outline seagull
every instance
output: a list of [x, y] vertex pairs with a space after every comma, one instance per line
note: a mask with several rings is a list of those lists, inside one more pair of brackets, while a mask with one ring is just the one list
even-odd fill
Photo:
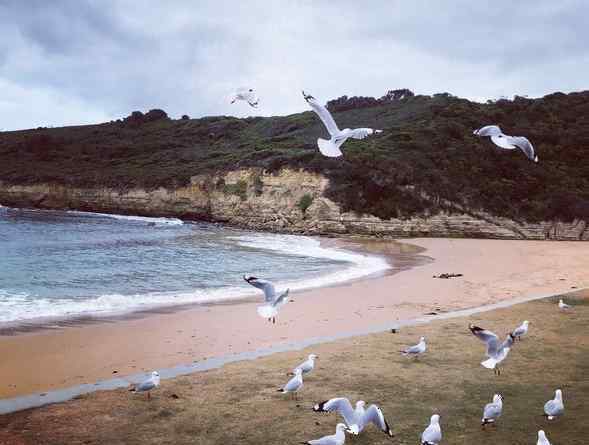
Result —
[[365, 410], [365, 401], [357, 401], [355, 410], [347, 398], [334, 398], [314, 405], [313, 412], [337, 412], [343, 417], [349, 432], [357, 436], [369, 423], [373, 423], [381, 430], [392, 438], [393, 434], [380, 408], [376, 405], [372, 404]]
[[484, 430], [485, 424], [491, 424], [495, 425], [496, 420], [500, 417], [502, 413], [503, 401], [503, 396], [499, 394], [494, 394], [492, 403], [485, 404], [483, 412], [483, 416], [481, 420], [481, 425]]
[[539, 430], [538, 433], [538, 438], [537, 445], [551, 445], [551, 444], [547, 438], [545, 433], [543, 430]]
[[314, 369], [315, 364], [315, 360], [319, 357], [318, 356], [314, 354], [309, 354], [307, 360], [306, 360], [293, 369], [293, 374], [295, 373], [297, 369], [301, 370], [302, 374], [306, 374], [310, 372]]
[[494, 369], [495, 374], [500, 375], [500, 370], [497, 365], [503, 361], [507, 356], [513, 344], [515, 338], [513, 334], [509, 333], [506, 339], [503, 343], [500, 343], [497, 335], [492, 332], [470, 324], [469, 328], [473, 334], [487, 345], [486, 352], [486, 356], [490, 358], [480, 363], [482, 366], [489, 369]]
[[549, 420], [553, 420], [560, 416], [564, 413], [564, 406], [562, 396], [562, 392], [559, 388], [555, 392], [555, 398], [546, 402], [544, 406], [545, 417]]
[[158, 387], [160, 383], [160, 377], [158, 371], [153, 371], [149, 378], [130, 389], [129, 391], [134, 392], [147, 392], [147, 399], [151, 400], [150, 391]]
[[512, 335], [518, 339], [519, 340], [521, 340], [521, 337], [527, 334], [528, 331], [529, 321], [526, 320], [519, 326], [513, 331]]
[[291, 393], [296, 400], [296, 392], [300, 390], [303, 386], [302, 371], [297, 369], [294, 374], [294, 376], [285, 384], [283, 388], [279, 389], [278, 388], [278, 392], [285, 393]]
[[499, 147], [505, 149], [519, 149], [531, 160], [538, 163], [538, 157], [535, 153], [534, 148], [530, 141], [526, 138], [521, 136], [511, 136], [505, 135], [499, 127], [495, 125], [488, 125], [474, 131], [473, 134], [480, 137], [490, 137], [493, 142]]
[[344, 431], [346, 430], [346, 425], [342, 423], [338, 423], [336, 427], [336, 431], [334, 435], [325, 436], [319, 439], [307, 441], [308, 442], [301, 442], [302, 444], [309, 445], [343, 445], [345, 442], [345, 435]]
[[313, 96], [307, 94], [303, 91], [302, 93], [304, 98], [309, 104], [313, 110], [319, 117], [325, 126], [331, 136], [330, 140], [318, 138], [317, 142], [320, 152], [327, 157], [338, 157], [343, 155], [339, 147], [349, 138], [363, 139], [370, 135], [383, 132], [380, 130], [375, 130], [371, 128], [360, 128], [352, 129], [346, 128], [342, 130], [339, 129], [332, 116], [325, 106], [321, 105]]
[[275, 323], [279, 308], [288, 302], [289, 289], [279, 295], [277, 295], [274, 285], [269, 281], [264, 280], [251, 276], [250, 277], [244, 276], [244, 280], [254, 287], [261, 289], [264, 293], [266, 304], [257, 308], [257, 312], [261, 317], [266, 318], [273, 323]]
[[259, 100], [255, 92], [252, 88], [238, 88], [235, 93], [232, 97], [231, 104], [235, 103], [238, 100], [242, 100], [247, 102], [251, 107], [255, 108], [259, 105]]
[[425, 337], [421, 336], [418, 344], [409, 347], [401, 351], [400, 352], [404, 355], [412, 355], [416, 357], [417, 357], [421, 354], [425, 353], [427, 348], [425, 340]]
[[564, 310], [572, 309], [572, 306], [568, 304], [564, 303], [563, 299], [559, 299], [558, 305], [559, 309]]
[[421, 436], [421, 445], [438, 445], [442, 438], [442, 433], [439, 421], [440, 416], [437, 414], [431, 415], [430, 423], [426, 429], [423, 432]]

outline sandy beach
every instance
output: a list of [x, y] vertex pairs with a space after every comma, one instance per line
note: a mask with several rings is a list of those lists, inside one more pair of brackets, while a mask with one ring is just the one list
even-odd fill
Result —
[[[164, 368], [226, 354], [248, 351], [281, 343], [358, 330], [392, 321], [414, 318], [430, 312], [437, 313], [482, 305], [524, 296], [555, 294], [589, 286], [587, 267], [589, 260], [589, 245], [578, 242], [563, 242], [445, 239], [413, 239], [406, 242], [425, 250], [416, 255], [411, 248], [400, 249], [398, 244], [387, 241], [343, 241], [345, 246], [355, 248], [368, 248], [409, 262], [398, 266], [402, 271], [393, 274], [351, 282], [347, 284], [293, 293], [294, 301], [283, 308], [275, 326], [260, 319], [256, 312], [257, 301], [248, 301], [201, 306], [175, 311], [156, 312], [139, 317], [98, 321], [54, 329], [47, 329], [0, 337], [0, 354], [10, 359], [0, 362], [0, 379], [8, 384], [0, 387], [0, 399], [88, 383], [147, 370]], [[439, 273], [462, 273], [462, 278], [433, 279]]]

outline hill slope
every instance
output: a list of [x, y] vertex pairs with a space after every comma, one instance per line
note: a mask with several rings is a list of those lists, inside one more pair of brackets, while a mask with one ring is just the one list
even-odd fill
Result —
[[[519, 221], [566, 220], [589, 217], [589, 91], [568, 94], [556, 93], [537, 99], [517, 98], [481, 104], [444, 94], [421, 96], [390, 94], [381, 98], [342, 98], [328, 103], [340, 127], [368, 126], [385, 130], [382, 134], [363, 141], [350, 140], [343, 146], [344, 158], [328, 159], [318, 153], [315, 140], [327, 134], [319, 119], [310, 111], [283, 117], [253, 118], [216, 117], [170, 120], [160, 109], [144, 114], [136, 112], [124, 120], [97, 125], [32, 130], [0, 133], [0, 180], [7, 184], [29, 184], [48, 183], [80, 187], [104, 186], [124, 190], [136, 187], [151, 189], [162, 186], [171, 189], [188, 184], [193, 175], [257, 166], [272, 172], [287, 166], [322, 173], [331, 180], [326, 195], [345, 209], [385, 218], [434, 214], [451, 204]], [[498, 123], [507, 134], [527, 136], [534, 144], [540, 158], [539, 164], [530, 163], [520, 151], [502, 151], [472, 135], [473, 128]], [[301, 97], [301, 108], [307, 106]]]

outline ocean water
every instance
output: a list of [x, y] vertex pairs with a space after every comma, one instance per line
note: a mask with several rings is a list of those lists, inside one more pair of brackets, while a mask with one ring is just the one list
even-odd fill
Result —
[[288, 287], [295, 290], [340, 282], [385, 270], [390, 266], [383, 258], [336, 249], [321, 247], [318, 239], [300, 236], [259, 233], [234, 229], [212, 224], [183, 222], [172, 218], [152, 218], [77, 212], [12, 209], [0, 206], [0, 324], [49, 318], [66, 318], [85, 315], [111, 315], [163, 306], [220, 301], [254, 295], [257, 291], [242, 280], [244, 273], [273, 280], [279, 290]]

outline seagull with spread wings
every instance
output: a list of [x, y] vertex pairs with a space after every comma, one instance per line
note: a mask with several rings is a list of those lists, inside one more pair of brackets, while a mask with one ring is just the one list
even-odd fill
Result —
[[473, 135], [481, 137], [490, 137], [494, 144], [499, 147], [508, 150], [519, 149], [531, 160], [538, 163], [538, 157], [535, 153], [534, 147], [526, 137], [520, 136], [510, 136], [503, 133], [499, 126], [495, 125], [487, 125], [479, 129], [473, 131]]
[[250, 276], [243, 276], [244, 280], [251, 285], [263, 291], [265, 299], [265, 304], [257, 308], [257, 312], [261, 317], [266, 318], [273, 323], [275, 323], [279, 308], [288, 302], [289, 289], [280, 294], [277, 294], [274, 285], [269, 281]]

